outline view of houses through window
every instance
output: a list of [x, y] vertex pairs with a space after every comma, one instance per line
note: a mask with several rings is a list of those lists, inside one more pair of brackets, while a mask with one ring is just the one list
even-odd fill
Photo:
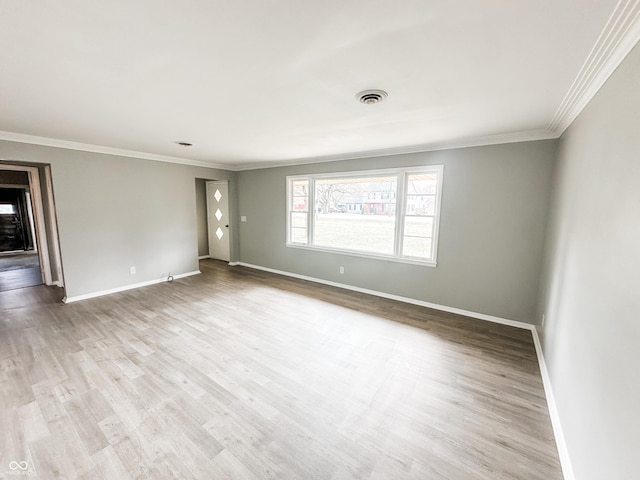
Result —
[[288, 245], [400, 258], [425, 263], [435, 263], [435, 253], [438, 219], [440, 186], [442, 177], [442, 166], [419, 169], [327, 175], [315, 175], [288, 177], [288, 216], [287, 239]]

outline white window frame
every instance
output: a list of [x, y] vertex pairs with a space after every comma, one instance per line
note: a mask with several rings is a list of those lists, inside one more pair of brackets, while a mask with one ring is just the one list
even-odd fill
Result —
[[[421, 167], [410, 167], [391, 169], [370, 170], [286, 176], [286, 247], [334, 253], [353, 256], [378, 259], [433, 267], [437, 267], [437, 258], [444, 165], [432, 165]], [[359, 177], [392, 176], [397, 176], [395, 228], [394, 253], [389, 255], [313, 245], [315, 216], [315, 179], [321, 179]], [[407, 202], [407, 188], [409, 175], [435, 173], [438, 179], [435, 196], [432, 245], [432, 259], [426, 259], [401, 255]], [[292, 188], [292, 182], [307, 179], [309, 192], [307, 208], [307, 243], [295, 243], [291, 241]]]

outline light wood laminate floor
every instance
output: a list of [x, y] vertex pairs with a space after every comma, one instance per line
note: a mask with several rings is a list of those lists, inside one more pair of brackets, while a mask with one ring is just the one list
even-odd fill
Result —
[[498, 479], [553, 480], [562, 478], [531, 332], [207, 260], [201, 263], [201, 275], [62, 306], [58, 289], [39, 287], [0, 293], [0, 439], [0, 478], [75, 479], [332, 479], [406, 479], [451, 480]]

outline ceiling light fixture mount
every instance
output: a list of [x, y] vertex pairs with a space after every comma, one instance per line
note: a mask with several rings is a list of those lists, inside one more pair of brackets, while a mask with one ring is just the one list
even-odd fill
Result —
[[385, 91], [377, 89], [370, 89], [359, 92], [355, 96], [355, 98], [362, 103], [367, 104], [375, 104], [380, 102], [384, 100], [388, 95]]
[[188, 142], [182, 141], [176, 141], [175, 143], [183, 147], [191, 147], [192, 145], [193, 144]]

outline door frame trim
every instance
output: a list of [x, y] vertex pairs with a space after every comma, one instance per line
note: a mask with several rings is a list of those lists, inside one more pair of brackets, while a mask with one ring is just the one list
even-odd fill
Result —
[[227, 180], [205, 180], [205, 190], [207, 210], [207, 231], [209, 250], [209, 258], [213, 258], [211, 248], [211, 218], [213, 215], [211, 207], [211, 200], [209, 196], [209, 185], [216, 184], [223, 184], [226, 186], [227, 202], [227, 208], [228, 224], [229, 226], [227, 230], [228, 240], [228, 259], [221, 259], [227, 262], [231, 260], [232, 239], [231, 234], [231, 203], [229, 194], [230, 188], [230, 182]]
[[[29, 179], [29, 187], [35, 220], [37, 245], [42, 275], [44, 284], [49, 286], [54, 284], [51, 272], [51, 260], [46, 230], [42, 192], [40, 185], [40, 176], [37, 167], [0, 163], [0, 170], [17, 171], [27, 172]], [[52, 230], [53, 235], [52, 242], [55, 250], [54, 257], [58, 272], [58, 281], [54, 283], [59, 286], [63, 286], [62, 270], [59, 251], [59, 244], [57, 236], [57, 227]], [[49, 212], [52, 226], [55, 222], [55, 212], [52, 200], [49, 181], [47, 181], [48, 199], [50, 208]], [[48, 168], [45, 166], [45, 176]]]

